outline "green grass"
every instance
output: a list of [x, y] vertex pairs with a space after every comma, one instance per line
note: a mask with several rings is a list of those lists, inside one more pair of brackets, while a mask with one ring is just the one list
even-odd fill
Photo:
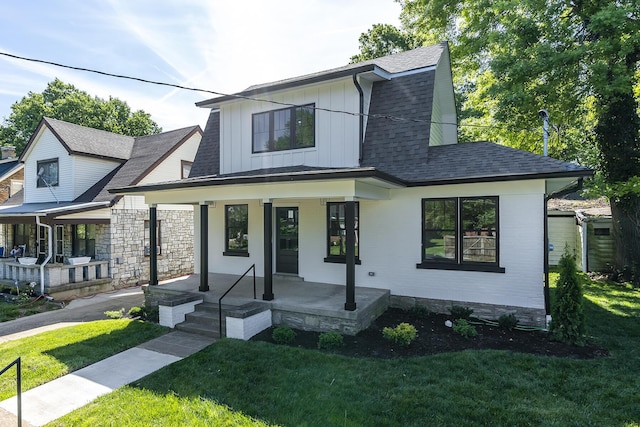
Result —
[[[168, 329], [155, 324], [125, 319], [90, 322], [46, 332], [33, 336], [0, 344], [0, 368], [3, 368], [17, 358], [21, 356], [22, 372], [22, 389], [25, 391], [78, 369], [149, 340], [165, 333]], [[15, 370], [12, 369], [0, 377], [0, 401], [15, 395], [16, 391], [15, 380]]]
[[19, 303], [12, 303], [0, 301], [0, 322], [3, 322], [16, 319], [20, 317], [27, 316], [45, 311], [55, 310], [61, 307], [57, 304], [49, 302], [44, 299], [32, 302], [30, 301]]
[[159, 425], [184, 426], [235, 425], [334, 426], [458, 426], [462, 425], [519, 426], [627, 426], [640, 426], [640, 406], [638, 402], [640, 386], [640, 290], [620, 285], [592, 283], [583, 276], [585, 295], [585, 310], [591, 339], [610, 349], [611, 357], [589, 360], [579, 360], [518, 354], [502, 351], [473, 351], [397, 360], [355, 359], [296, 348], [225, 339], [188, 358], [167, 367], [135, 383], [100, 398], [93, 403], [52, 423], [56, 426], [114, 426], [112, 414], [118, 413], [118, 425], [138, 426]]

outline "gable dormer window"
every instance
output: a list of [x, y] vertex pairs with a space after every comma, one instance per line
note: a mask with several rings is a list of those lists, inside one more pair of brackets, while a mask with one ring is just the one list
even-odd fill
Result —
[[59, 176], [58, 159], [48, 159], [50, 160], [37, 161], [37, 187], [58, 186], [59, 182], [58, 178]]
[[315, 147], [315, 104], [303, 105], [253, 114], [252, 119], [252, 152], [257, 153]]

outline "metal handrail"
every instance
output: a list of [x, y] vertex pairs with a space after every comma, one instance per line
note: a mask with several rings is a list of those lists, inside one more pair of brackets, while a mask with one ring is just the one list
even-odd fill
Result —
[[16, 373], [17, 391], [17, 417], [18, 427], [22, 427], [22, 412], [21, 391], [22, 387], [21, 386], [21, 358], [19, 357], [13, 361], [0, 371], [0, 376], [13, 366], [16, 365], [17, 375]]
[[218, 302], [219, 314], [219, 332], [221, 338], [222, 336], [222, 299], [242, 280], [253, 268], [253, 298], [256, 299], [256, 289], [255, 268], [255, 264], [247, 269], [233, 285], [220, 297]]

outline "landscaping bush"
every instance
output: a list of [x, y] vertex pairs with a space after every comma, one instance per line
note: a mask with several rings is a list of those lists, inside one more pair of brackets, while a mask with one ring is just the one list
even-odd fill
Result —
[[128, 312], [128, 316], [132, 318], [138, 317], [142, 318], [146, 317], [145, 316], [144, 308], [136, 306], [132, 306]]
[[415, 305], [409, 309], [409, 313], [413, 316], [417, 318], [423, 319], [428, 317], [430, 314], [429, 310], [424, 306], [420, 305]]
[[105, 311], [104, 314], [110, 319], [121, 319], [124, 315], [124, 308], [119, 309], [121, 310]]
[[505, 329], [511, 330], [516, 327], [519, 322], [515, 315], [511, 313], [512, 314], [504, 314], [499, 317], [498, 322], [499, 327]]
[[585, 319], [583, 311], [583, 294], [581, 285], [578, 277], [576, 265], [574, 257], [570, 254], [568, 248], [564, 248], [566, 249], [559, 262], [559, 276], [555, 293], [555, 302], [552, 307], [552, 319], [549, 330], [549, 333], [552, 339], [576, 345], [584, 345], [586, 332]]
[[398, 325], [394, 328], [387, 327], [383, 328], [383, 337], [388, 340], [396, 344], [403, 346], [409, 346], [413, 340], [417, 337], [417, 330], [413, 325], [403, 322]]
[[470, 324], [466, 319], [457, 319], [454, 323], [453, 327], [453, 331], [458, 334], [466, 338], [474, 337], [477, 336], [477, 331], [474, 325]]
[[455, 305], [450, 308], [450, 313], [454, 320], [461, 319], [463, 319], [467, 320], [470, 318], [473, 313], [473, 309], [466, 307]]
[[293, 343], [295, 339], [296, 335], [295, 331], [288, 327], [282, 327], [282, 326], [274, 329], [272, 334], [272, 338], [275, 343], [280, 344], [284, 344], [288, 345]]
[[344, 346], [344, 339], [342, 335], [336, 332], [332, 331], [331, 332], [321, 333], [318, 340], [318, 349], [331, 350], [339, 348]]

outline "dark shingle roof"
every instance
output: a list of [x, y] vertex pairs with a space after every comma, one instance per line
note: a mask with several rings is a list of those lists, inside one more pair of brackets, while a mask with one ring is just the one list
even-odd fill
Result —
[[191, 136], [194, 132], [201, 132], [199, 126], [194, 126], [148, 136], [137, 137], [130, 156], [127, 162], [97, 183], [74, 201], [92, 202], [113, 200], [113, 196], [108, 192], [109, 188], [119, 187], [137, 184], [142, 179], [159, 163]]
[[92, 156], [124, 160], [128, 159], [134, 144], [134, 138], [130, 136], [121, 135], [74, 124], [50, 118], [43, 118], [43, 121], [61, 141], [70, 154], [82, 154]]
[[557, 176], [588, 176], [593, 172], [588, 168], [574, 164], [489, 142], [476, 142], [429, 147], [429, 156], [426, 164], [413, 168], [408, 168], [393, 173], [383, 170], [405, 181], [411, 185], [423, 185], [462, 182], [482, 182], [550, 177]]
[[[374, 83], [372, 91], [370, 108], [363, 150], [362, 166], [371, 166], [390, 174], [400, 176], [407, 170], [419, 168], [427, 163], [427, 159], [433, 99], [435, 71], [428, 71]], [[403, 119], [390, 119], [389, 116], [398, 117]]]
[[219, 173], [220, 165], [220, 115], [219, 111], [212, 111], [208, 119], [201, 142], [198, 148], [190, 173], [189, 177], [195, 177], [211, 175], [215, 175]]
[[0, 176], [3, 176], [8, 173], [15, 169], [17, 170], [21, 165], [20, 161], [16, 158], [14, 159], [0, 161]]
[[214, 98], [196, 103], [197, 106], [207, 107], [214, 103], [235, 99], [239, 96], [248, 96], [289, 87], [294, 87], [348, 75], [356, 71], [377, 66], [390, 73], [399, 73], [437, 65], [443, 52], [447, 47], [447, 42], [420, 48], [366, 61], [305, 75], [272, 82], [254, 85], [236, 94]]

